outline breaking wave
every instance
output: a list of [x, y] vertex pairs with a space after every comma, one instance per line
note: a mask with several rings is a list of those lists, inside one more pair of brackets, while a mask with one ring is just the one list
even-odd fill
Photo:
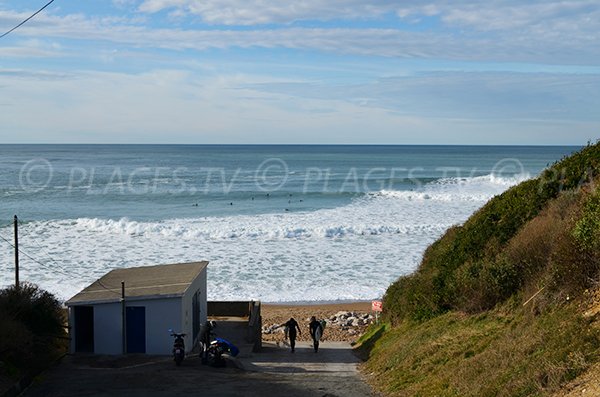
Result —
[[[45, 265], [40, 265], [23, 257], [22, 271], [24, 279], [34, 282], [66, 299], [112, 268], [201, 260], [209, 260], [209, 299], [260, 299], [271, 302], [352, 300], [376, 298], [384, 292], [388, 284], [400, 275], [412, 272], [418, 265], [424, 250], [450, 226], [463, 222], [486, 201], [528, 177], [500, 178], [488, 175], [470, 178], [447, 178], [434, 181], [409, 191], [378, 191], [358, 196], [349, 204], [334, 208], [274, 214], [240, 215], [171, 219], [147, 222], [127, 219], [84, 218], [30, 222], [22, 227], [21, 242], [23, 249]], [[0, 261], [4, 264], [0, 284], [9, 284], [11, 252], [4, 249], [0, 254]], [[4, 236], [11, 234], [9, 229], [0, 230]], [[315, 288], [316, 284], [327, 288]]]

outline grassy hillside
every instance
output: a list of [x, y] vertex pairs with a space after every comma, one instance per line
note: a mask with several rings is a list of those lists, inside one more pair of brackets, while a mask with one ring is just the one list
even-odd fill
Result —
[[[557, 208], [556, 220], [570, 227], [567, 211], [578, 212], [586, 196], [584, 189], [592, 189], [590, 182], [600, 174], [600, 144], [588, 146], [578, 153], [559, 162], [547, 170], [538, 178], [527, 181], [494, 198], [475, 214], [463, 225], [452, 228], [426, 251], [423, 262], [415, 274], [401, 278], [388, 289], [384, 298], [388, 319], [394, 323], [408, 318], [418, 320], [430, 318], [450, 310], [462, 310], [474, 312], [491, 308], [508, 298], [525, 284], [532, 281], [541, 270], [552, 270], [559, 277], [564, 269], [546, 269], [546, 258], [530, 257], [528, 252], [522, 252], [526, 257], [520, 258], [518, 253], [506, 251], [509, 245], [526, 244], [528, 241], [512, 241], [517, 237], [523, 240], [529, 240], [527, 233], [519, 233], [527, 223], [536, 218], [549, 203], [561, 197], [562, 208]], [[573, 246], [566, 246], [567, 266], [581, 259], [580, 250]], [[576, 268], [584, 274], [565, 276], [587, 278], [587, 268]], [[530, 230], [530, 232], [543, 234], [552, 230]], [[553, 238], [572, 240], [571, 236], [553, 236]], [[556, 243], [569, 244], [562, 240]]]
[[585, 291], [596, 286], [600, 276], [600, 192], [596, 185], [600, 180], [600, 144], [589, 145], [579, 152], [553, 165], [538, 178], [523, 183], [492, 199], [463, 225], [452, 228], [428, 249], [417, 272], [402, 278], [389, 287], [384, 297], [385, 329], [374, 329], [363, 338], [363, 350], [371, 357], [366, 365], [378, 387], [391, 394], [401, 395], [496, 396], [549, 395], [600, 358], [600, 327], [595, 326], [596, 319], [581, 317], [586, 298]]

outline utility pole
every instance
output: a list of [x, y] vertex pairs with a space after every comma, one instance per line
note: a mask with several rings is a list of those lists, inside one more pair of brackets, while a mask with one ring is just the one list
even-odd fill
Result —
[[125, 290], [125, 283], [123, 280], [121, 283], [121, 298], [122, 320], [122, 353], [124, 356], [127, 352], [126, 331], [126, 313]]
[[20, 285], [19, 280], [19, 254], [18, 233], [18, 219], [17, 215], [14, 215], [14, 235], [15, 257], [15, 287], [18, 291]]

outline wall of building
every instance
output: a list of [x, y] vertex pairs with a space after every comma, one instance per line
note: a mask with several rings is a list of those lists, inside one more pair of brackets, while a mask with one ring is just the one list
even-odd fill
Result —
[[204, 324], [207, 320], [207, 271], [206, 267], [192, 283], [182, 298], [181, 317], [182, 315], [182, 332], [186, 333], [185, 342], [187, 352], [192, 349], [195, 342], [193, 339], [193, 315], [192, 311], [193, 305], [193, 297], [196, 292], [199, 292], [200, 296], [200, 325]]
[[[165, 355], [170, 355], [172, 351], [173, 339], [170, 334], [170, 329], [176, 332], [181, 328], [182, 321], [181, 314], [181, 298], [170, 298], [168, 299], [134, 300], [126, 301], [126, 306], [137, 307], [145, 307], [146, 349], [146, 354]], [[122, 308], [120, 303], [93, 304], [94, 316], [94, 354], [118, 355], [122, 354]], [[75, 327], [73, 310], [71, 308], [69, 315], [71, 327]], [[72, 328], [71, 352], [75, 353], [74, 329]]]
[[120, 303], [109, 303], [93, 305], [94, 313], [94, 351], [96, 354], [117, 355], [122, 353], [122, 311]]
[[[126, 300], [126, 306], [145, 307], [146, 349], [146, 354], [165, 355], [172, 354], [173, 339], [170, 335], [170, 329], [178, 333], [186, 333], [185, 339], [186, 351], [190, 352], [194, 347], [193, 334], [193, 295], [199, 291], [200, 325], [207, 321], [207, 273], [205, 268], [181, 298], [171, 298], [136, 300]], [[117, 355], [122, 354], [122, 311], [121, 304], [117, 302], [92, 305], [94, 309], [94, 350], [95, 354]], [[75, 326], [73, 309], [69, 309], [69, 320], [71, 328]], [[71, 329], [71, 352], [75, 353], [74, 329]]]
[[[146, 353], [156, 355], [168, 355], [172, 354], [173, 340], [169, 331], [171, 329], [175, 332], [179, 332], [180, 325], [182, 324], [181, 311], [181, 300], [178, 298], [162, 299], [148, 300], [141, 302], [130, 302], [131, 306], [146, 306]], [[186, 351], [191, 348], [186, 342]]]

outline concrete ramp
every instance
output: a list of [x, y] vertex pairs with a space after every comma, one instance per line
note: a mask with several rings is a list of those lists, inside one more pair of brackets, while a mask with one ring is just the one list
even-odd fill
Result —
[[313, 374], [330, 375], [338, 377], [355, 377], [358, 373], [357, 365], [361, 362], [354, 354], [350, 345], [345, 342], [324, 342], [320, 345], [319, 352], [315, 353], [310, 342], [297, 342], [295, 353], [291, 353], [290, 348], [282, 344], [268, 343], [263, 343], [263, 349], [258, 353], [253, 353], [248, 357], [240, 359], [246, 371], [250, 371], [280, 374]]

